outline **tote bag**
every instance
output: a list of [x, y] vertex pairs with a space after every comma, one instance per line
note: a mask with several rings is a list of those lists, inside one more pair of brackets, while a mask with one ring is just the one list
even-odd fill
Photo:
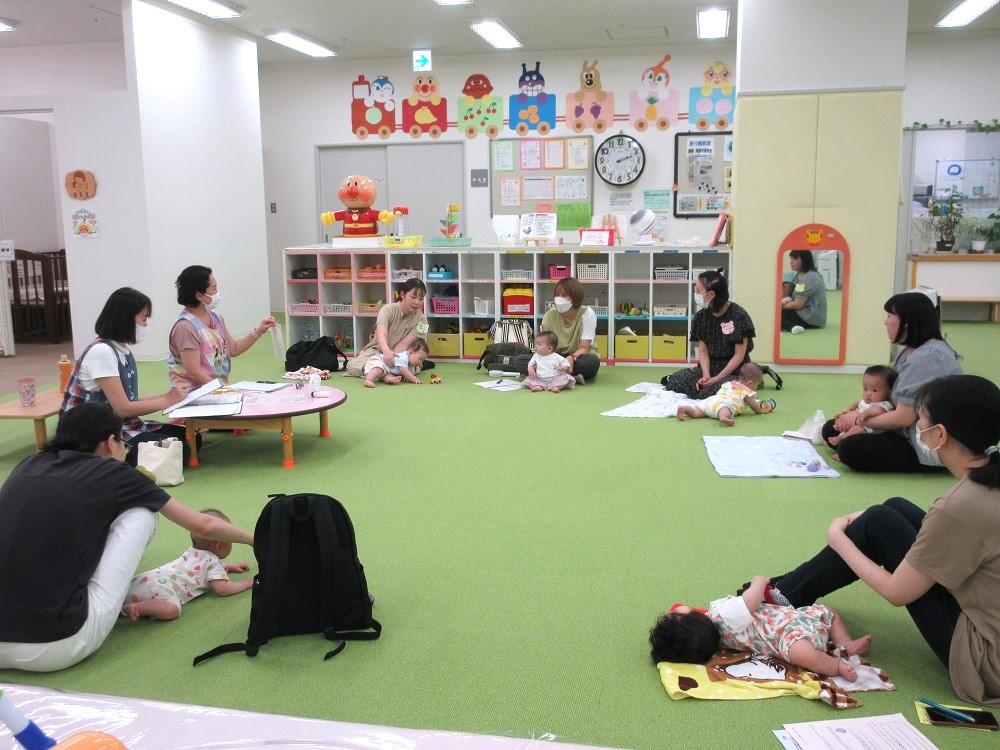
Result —
[[148, 472], [153, 475], [155, 483], [160, 486], [175, 486], [184, 482], [183, 469], [183, 446], [180, 440], [174, 436], [157, 441], [147, 441], [138, 443], [138, 455], [137, 464]]

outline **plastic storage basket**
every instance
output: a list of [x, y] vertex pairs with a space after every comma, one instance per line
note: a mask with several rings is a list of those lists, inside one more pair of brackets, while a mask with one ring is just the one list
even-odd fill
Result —
[[323, 276], [324, 280], [350, 280], [351, 276], [350, 268], [329, 267], [323, 270]]
[[353, 308], [352, 304], [334, 303], [323, 304], [323, 312], [326, 314], [343, 314], [348, 315], [353, 313]]
[[421, 270], [411, 269], [401, 269], [392, 271], [392, 282], [404, 282], [412, 278], [423, 279], [423, 273]]
[[486, 299], [474, 298], [474, 313], [477, 315], [492, 315], [494, 312], [494, 300], [490, 298]]
[[290, 306], [292, 314], [319, 314], [319, 305], [310, 303], [295, 303]]
[[654, 280], [688, 280], [688, 273], [687, 269], [676, 267], [656, 267], [654, 270]]
[[570, 266], [563, 264], [549, 264], [548, 266], [549, 276], [551, 280], [556, 280], [570, 277]]
[[523, 269], [501, 269], [501, 280], [533, 280], [533, 273], [531, 270]]
[[358, 314], [377, 314], [383, 305], [381, 303], [373, 302], [362, 302], [358, 304]]
[[386, 272], [384, 269], [366, 268], [359, 268], [357, 272], [357, 278], [360, 280], [365, 280], [384, 281], [386, 278]]
[[459, 311], [459, 298], [455, 297], [432, 297], [432, 309], [435, 314], [442, 314], [457, 315]]
[[608, 264], [591, 264], [577, 263], [577, 278], [581, 280], [607, 280], [609, 267]]
[[687, 312], [686, 308], [682, 305], [663, 304], [665, 305], [654, 305], [653, 310], [653, 315], [659, 317], [674, 317], [685, 316]]
[[598, 317], [607, 317], [609, 313], [609, 306], [605, 305], [591, 305], [590, 307]]

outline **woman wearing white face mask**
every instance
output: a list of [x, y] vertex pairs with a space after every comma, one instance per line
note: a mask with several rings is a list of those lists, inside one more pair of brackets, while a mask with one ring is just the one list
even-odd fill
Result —
[[740, 368], [750, 359], [755, 333], [753, 321], [743, 308], [730, 300], [727, 279], [718, 271], [712, 270], [701, 273], [695, 282], [694, 299], [698, 309], [691, 323], [691, 342], [698, 342], [698, 366], [680, 370], [662, 378], [661, 383], [667, 390], [681, 393], [689, 398], [702, 399], [715, 395], [723, 383], [737, 379]]
[[892, 296], [884, 305], [886, 330], [890, 341], [902, 347], [893, 365], [898, 375], [890, 396], [894, 409], [876, 416], [866, 417], [853, 412], [848, 412], [826, 423], [823, 428], [823, 437], [827, 440], [856, 424], [877, 429], [877, 433], [852, 435], [838, 442], [835, 447], [839, 460], [853, 470], [881, 472], [921, 472], [939, 470], [941, 466], [934, 458], [921, 452], [915, 428], [920, 389], [930, 381], [945, 376], [962, 374], [959, 356], [943, 339], [937, 313], [929, 298], [921, 292], [908, 292]]
[[923, 638], [947, 668], [957, 695], [970, 702], [1000, 706], [1000, 597], [996, 593], [1000, 575], [1000, 473], [1000, 387], [979, 376], [957, 375], [936, 379], [922, 388], [916, 432], [923, 451], [933, 455], [959, 481], [945, 494], [937, 499], [926, 513], [903, 498], [892, 498], [883, 504], [833, 520], [828, 528], [828, 547], [798, 568], [770, 581], [793, 607], [807, 606], [826, 595], [860, 579], [895, 606], [906, 606]]
[[[600, 367], [600, 356], [594, 341], [596, 335], [597, 317], [593, 309], [583, 304], [586, 295], [584, 285], [573, 276], [558, 280], [554, 290], [554, 307], [547, 311], [539, 326], [540, 330], [555, 333], [559, 341], [555, 351], [565, 357], [573, 367], [572, 374], [578, 383], [582, 384], [595, 378]], [[522, 375], [527, 375], [531, 355], [519, 355], [514, 362]]]
[[177, 301], [184, 307], [170, 332], [168, 366], [171, 384], [185, 384], [193, 389], [216, 378], [228, 384], [232, 358], [248, 350], [268, 330], [277, 324], [272, 316], [265, 317], [248, 335], [236, 340], [232, 337], [223, 319], [215, 310], [221, 299], [216, 280], [210, 268], [194, 264], [184, 269], [176, 279]]
[[[178, 385], [162, 395], [139, 397], [136, 361], [129, 347], [142, 342], [147, 334], [152, 302], [146, 295], [132, 288], [124, 287], [111, 294], [97, 320], [94, 328], [98, 338], [86, 348], [74, 367], [65, 392], [61, 412], [62, 414], [83, 403], [108, 404], [124, 420], [123, 435], [127, 442], [134, 445], [145, 440], [159, 440], [166, 437], [176, 437], [184, 441], [184, 427], [139, 419], [141, 416], [157, 412], [183, 399], [189, 390], [186, 385]], [[138, 451], [130, 451], [125, 462], [135, 466]]]

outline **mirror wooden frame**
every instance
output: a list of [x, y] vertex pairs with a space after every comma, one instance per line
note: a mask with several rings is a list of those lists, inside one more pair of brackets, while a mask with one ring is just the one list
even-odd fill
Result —
[[[775, 296], [775, 315], [774, 362], [781, 364], [829, 365], [842, 365], [846, 358], [846, 350], [850, 255], [848, 243], [841, 233], [829, 225], [814, 223], [800, 226], [788, 233], [780, 245], [777, 255], [777, 280]], [[782, 357], [780, 353], [781, 331], [781, 281], [784, 269], [783, 262], [786, 254], [793, 250], [828, 251], [839, 251], [843, 253], [842, 288], [840, 316], [841, 325], [838, 357], [829, 359], [797, 358]]]

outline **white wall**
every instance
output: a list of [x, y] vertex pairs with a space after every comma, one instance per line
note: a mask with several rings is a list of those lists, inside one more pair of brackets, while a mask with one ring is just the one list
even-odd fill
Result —
[[122, 42], [108, 42], [57, 46], [0, 48], [0, 97], [67, 94], [84, 94], [97, 91], [124, 91], [126, 87], [125, 60]]
[[915, 122], [937, 125], [939, 118], [956, 122], [972, 123], [976, 119], [987, 123], [1000, 115], [1000, 88], [994, 78], [1000, 51], [1000, 31], [980, 34], [955, 30], [936, 35], [913, 36], [908, 40], [905, 59], [906, 71], [906, 95], [904, 101], [904, 125], [910, 126]]
[[14, 240], [16, 248], [34, 251], [60, 249], [63, 245], [58, 219], [52, 145], [53, 126], [48, 122], [0, 116], [0, 237]]
[[[318, 213], [340, 206], [317, 206], [317, 145], [387, 143], [373, 135], [361, 142], [352, 132], [350, 115], [351, 83], [362, 73], [369, 81], [385, 73], [395, 84], [397, 101], [408, 94], [415, 76], [407, 59], [363, 61], [333, 61], [264, 65], [260, 69], [266, 200], [277, 204], [277, 214], [267, 214], [271, 305], [276, 309], [283, 309], [281, 253], [284, 247], [318, 242]], [[470, 73], [485, 73], [491, 80], [494, 96], [503, 96], [506, 117], [509, 95], [516, 93], [522, 61], [531, 69], [538, 58], [548, 91], [557, 95], [556, 115], [565, 115], [565, 95], [578, 90], [583, 61], [597, 59], [604, 90], [614, 92], [616, 114], [628, 113], [628, 92], [637, 88], [643, 72], [669, 52], [673, 58], [665, 66], [681, 96], [680, 112], [687, 112], [688, 89], [701, 84], [703, 67], [718, 59], [734, 65], [735, 47], [730, 43], [639, 47], [628, 50], [602, 50], [598, 55], [581, 52], [514, 53], [469, 57], [435, 58], [435, 75], [448, 102], [449, 120], [455, 120], [456, 98]], [[651, 130], [637, 135], [645, 150], [647, 161], [645, 172], [633, 188], [636, 209], [641, 206], [643, 189], [670, 189], [673, 183], [674, 134], [690, 129], [686, 120], [666, 131]], [[496, 242], [490, 223], [489, 189], [465, 187], [465, 194], [459, 197], [468, 232], [476, 245]], [[485, 134], [469, 141], [459, 130], [449, 129], [438, 139], [464, 142], [466, 169], [484, 169], [489, 167], [489, 145]], [[714, 219], [672, 220], [668, 232], [675, 240], [697, 235], [707, 239], [715, 225]], [[594, 212], [609, 211], [609, 188], [595, 176]], [[617, 122], [605, 135], [592, 134], [596, 144], [618, 130], [636, 134], [629, 122]], [[387, 142], [413, 142], [409, 135], [396, 131]], [[561, 122], [550, 136], [574, 135]], [[499, 137], [517, 137], [508, 128]]]
[[256, 44], [216, 24], [207, 24], [138, 0], [132, 3], [132, 35], [127, 48], [134, 53], [148, 230], [147, 261], [150, 281], [146, 288], [156, 311], [154, 330], [137, 355], [164, 356], [167, 335], [177, 309], [174, 281], [183, 268], [194, 263], [209, 266], [214, 271], [224, 298], [220, 310], [234, 335], [248, 331], [269, 313], [264, 212], [264, 192]]

